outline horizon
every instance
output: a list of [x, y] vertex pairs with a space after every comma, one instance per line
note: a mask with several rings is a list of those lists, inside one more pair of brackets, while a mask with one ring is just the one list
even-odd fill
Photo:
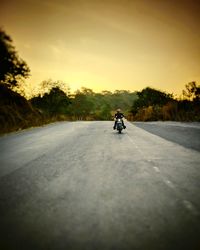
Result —
[[122, 2], [118, 0], [114, 1], [110, 0], [106, 1], [90, 0], [59, 1], [47, 0], [41, 2], [37, 0], [16, 0], [1, 2], [0, 21], [7, 34], [11, 36], [13, 43], [21, 58], [26, 61], [31, 70], [31, 77], [25, 80], [30, 89], [37, 88], [42, 81], [49, 79], [55, 81], [59, 80], [66, 83], [73, 92], [82, 87], [90, 88], [95, 92], [122, 90], [139, 91], [148, 86], [165, 92], [180, 96], [186, 84], [191, 81], [200, 82], [200, 32], [198, 26], [200, 19], [199, 15], [200, 5], [197, 1], [171, 1], [139, 0]]

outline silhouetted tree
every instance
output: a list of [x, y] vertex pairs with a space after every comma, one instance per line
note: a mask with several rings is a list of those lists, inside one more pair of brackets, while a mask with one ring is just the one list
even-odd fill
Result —
[[179, 101], [178, 106], [180, 115], [186, 119], [184, 120], [192, 121], [192, 120], [196, 121], [200, 121], [200, 85], [197, 85], [196, 82], [192, 81], [194, 82], [189, 82], [189, 83], [185, 85], [185, 90], [183, 90], [183, 95], [184, 99]]
[[18, 81], [29, 76], [30, 70], [25, 61], [21, 59], [16, 51], [14, 46], [12, 44], [12, 40], [10, 36], [5, 33], [6, 32], [1, 29], [0, 30], [0, 83], [3, 84], [8, 84], [9, 87], [14, 86], [16, 86]]
[[42, 81], [39, 85], [39, 91], [41, 96], [42, 96], [46, 93], [50, 93], [50, 91], [54, 88], [58, 88], [64, 92], [67, 96], [70, 94], [70, 89], [69, 87], [65, 82], [61, 81], [55, 81], [51, 79], [49, 79]]
[[200, 85], [197, 85], [195, 81], [191, 82], [189, 82], [189, 83], [185, 85], [185, 90], [183, 90], [183, 94], [184, 98], [192, 101], [200, 100]]

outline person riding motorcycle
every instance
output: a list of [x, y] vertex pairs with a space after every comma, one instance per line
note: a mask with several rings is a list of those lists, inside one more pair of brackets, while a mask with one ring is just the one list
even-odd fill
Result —
[[117, 113], [115, 115], [115, 123], [113, 129], [116, 129], [117, 121], [117, 119], [121, 119], [123, 128], [125, 129], [126, 127], [124, 124], [123, 118], [124, 118], [123, 112], [122, 114], [120, 109], [117, 109]]

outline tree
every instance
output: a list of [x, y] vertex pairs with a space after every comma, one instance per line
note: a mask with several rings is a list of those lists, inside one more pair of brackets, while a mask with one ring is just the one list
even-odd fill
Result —
[[70, 89], [66, 83], [62, 81], [59, 80], [55, 81], [51, 79], [47, 79], [47, 80], [42, 81], [39, 86], [39, 90], [40, 96], [42, 96], [46, 93], [50, 93], [53, 88], [59, 88], [61, 90], [68, 96], [70, 95]]
[[53, 87], [50, 92], [51, 93], [47, 93], [42, 97], [35, 97], [31, 99], [31, 102], [33, 106], [39, 109], [40, 109], [46, 114], [50, 116], [55, 116], [59, 114], [66, 114], [68, 109], [67, 110], [69, 103], [70, 105], [70, 100], [62, 90], [58, 87]]
[[171, 94], [167, 94], [158, 90], [148, 87], [139, 92], [137, 92], [138, 98], [136, 101], [134, 101], [132, 108], [132, 112], [134, 115], [142, 108], [146, 108], [150, 106], [155, 106], [155, 105], [159, 106], [163, 106], [164, 105], [173, 99], [173, 97]]
[[101, 120], [111, 120], [112, 116], [111, 115], [111, 110], [110, 105], [106, 104], [104, 104], [101, 109], [99, 113], [99, 117], [97, 117]]
[[198, 100], [199, 102], [200, 98], [200, 85], [197, 85], [195, 81], [191, 82], [190, 81], [187, 85], [186, 83], [185, 88], [187, 89], [183, 90], [183, 95], [185, 99], [193, 101], [197, 101]]
[[30, 70], [25, 61], [23, 60], [19, 57], [17, 52], [12, 44], [12, 40], [10, 36], [5, 33], [6, 32], [1, 29], [0, 30], [0, 84], [6, 84], [10, 87], [16, 86], [18, 82], [19, 81], [23, 79], [28, 77], [30, 73]]
[[85, 120], [88, 115], [89, 117], [93, 109], [93, 105], [95, 105], [86, 97], [88, 96], [79, 91], [77, 91], [73, 100], [72, 99], [72, 104], [70, 108], [71, 110], [72, 115], [74, 115], [77, 119], [81, 120]]

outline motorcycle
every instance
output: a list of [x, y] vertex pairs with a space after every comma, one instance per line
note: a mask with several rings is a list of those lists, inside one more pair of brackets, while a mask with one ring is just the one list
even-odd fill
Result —
[[123, 129], [122, 119], [118, 118], [117, 120], [116, 127], [119, 134], [121, 134], [121, 133]]

